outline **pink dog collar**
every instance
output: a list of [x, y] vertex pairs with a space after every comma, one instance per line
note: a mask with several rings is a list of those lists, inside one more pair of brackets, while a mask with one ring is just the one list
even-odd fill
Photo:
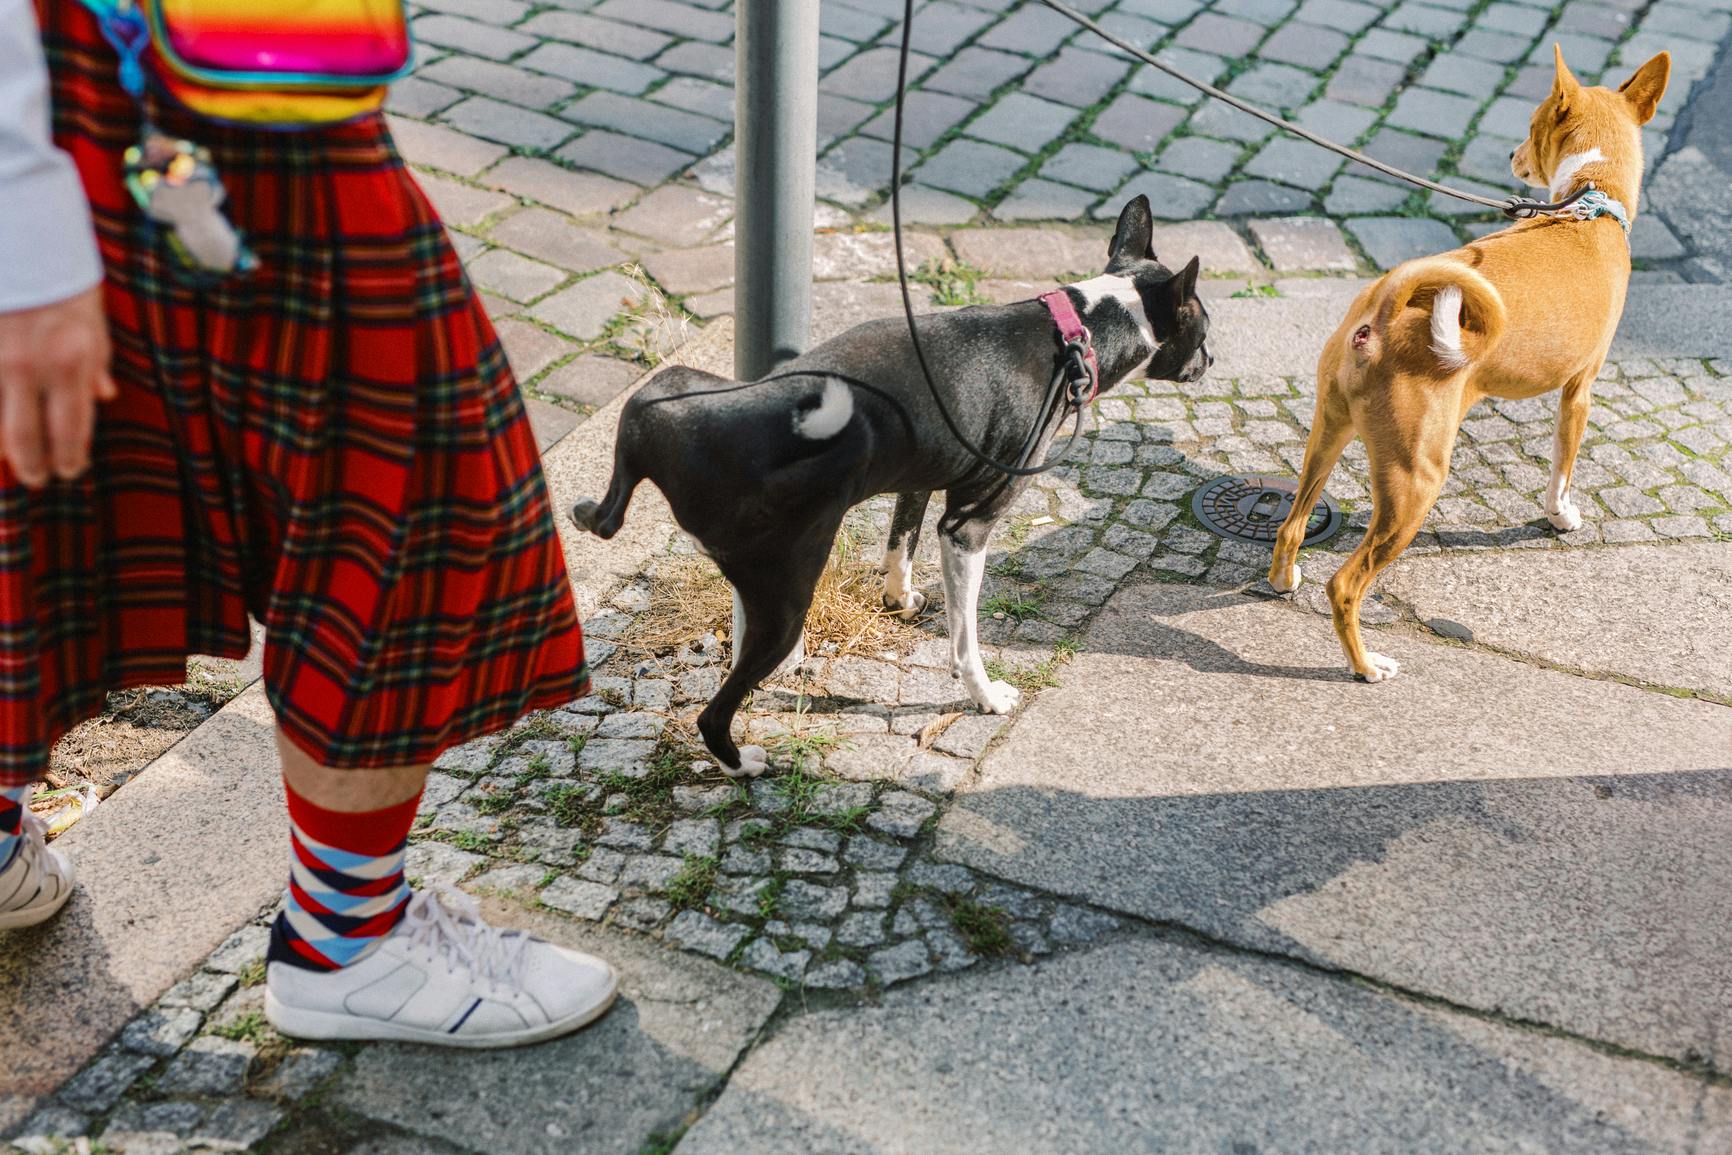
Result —
[[1087, 392], [1085, 397], [1081, 397], [1080, 404], [1090, 404], [1099, 392], [1099, 376], [1098, 359], [1092, 345], [1092, 334], [1082, 320], [1065, 290], [1061, 288], [1043, 295], [1039, 299], [1046, 308], [1063, 342], [1067, 356], [1071, 357], [1078, 372], [1072, 373], [1071, 384], [1076, 384], [1086, 377]]

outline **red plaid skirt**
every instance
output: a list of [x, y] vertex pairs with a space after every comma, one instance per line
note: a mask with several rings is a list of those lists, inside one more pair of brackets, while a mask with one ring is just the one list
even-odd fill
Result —
[[115, 82], [116, 58], [79, 3], [38, 3], [52, 73], [56, 141], [75, 158], [92, 204], [103, 258], [119, 400], [102, 408], [88, 477], [31, 494], [0, 464], [0, 785], [27, 782], [43, 770], [50, 745], [71, 726], [97, 712], [112, 688], [183, 681], [188, 654], [241, 657], [249, 648], [249, 614], [264, 624], [266, 689], [285, 733], [322, 765], [359, 768], [427, 763], [446, 747], [504, 726], [528, 710], [570, 701], [588, 690], [582, 641], [532, 432], [501, 348], [434, 213], [405, 169], [379, 117], [320, 133], [282, 134], [214, 128], [162, 111], [159, 124], [209, 145], [229, 191], [228, 211], [262, 262], [252, 276], [201, 292], [174, 281], [166, 248], [147, 234], [120, 177], [123, 150], [138, 139], [139, 112]]

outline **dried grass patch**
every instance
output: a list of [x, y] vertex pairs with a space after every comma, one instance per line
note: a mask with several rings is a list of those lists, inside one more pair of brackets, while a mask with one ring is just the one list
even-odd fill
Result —
[[[816, 591], [805, 625], [807, 652], [827, 656], [906, 654], [922, 638], [919, 628], [882, 608], [883, 579], [874, 565], [864, 560], [856, 537], [845, 527], [838, 537]], [[731, 628], [732, 592], [712, 561], [701, 556], [676, 556], [659, 559], [648, 577], [649, 607], [637, 616], [621, 640], [628, 646], [657, 653], [689, 644], [709, 632], [727, 640]]]

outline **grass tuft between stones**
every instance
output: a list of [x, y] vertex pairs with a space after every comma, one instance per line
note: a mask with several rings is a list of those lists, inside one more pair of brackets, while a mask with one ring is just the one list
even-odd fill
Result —
[[992, 303], [990, 299], [979, 293], [977, 286], [985, 273], [964, 262], [948, 258], [941, 261], [926, 261], [909, 278], [932, 288], [932, 300], [936, 305], [957, 307]]
[[580, 830], [591, 837], [600, 829], [600, 816], [589, 804], [590, 790], [582, 785], [560, 784], [549, 789], [544, 796], [552, 816], [559, 825]]
[[687, 1127], [681, 1126], [669, 1131], [659, 1131], [652, 1133], [639, 1148], [637, 1155], [671, 1155], [685, 1135]]
[[1007, 912], [964, 896], [948, 896], [945, 901], [949, 909], [952, 925], [972, 953], [987, 957], [1005, 957], [1018, 953], [1016, 945], [1009, 932], [1010, 919]]
[[779, 909], [781, 897], [788, 878], [783, 874], [778, 872], [759, 888], [757, 895], [757, 903], [759, 916], [767, 920], [776, 917]]
[[701, 856], [687, 854], [681, 869], [668, 883], [662, 896], [676, 908], [684, 909], [700, 908], [707, 902], [718, 873], [718, 860], [712, 856]]
[[263, 1014], [259, 1012], [249, 1012], [234, 1019], [211, 1028], [209, 1033], [229, 1041], [244, 1041], [260, 1045], [274, 1035]]

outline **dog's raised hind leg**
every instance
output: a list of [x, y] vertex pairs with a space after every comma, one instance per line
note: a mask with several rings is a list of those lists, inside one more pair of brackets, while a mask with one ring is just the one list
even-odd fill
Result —
[[978, 600], [985, 567], [986, 539], [991, 527], [989, 523], [970, 522], [943, 534], [941, 541], [947, 617], [953, 652], [953, 674], [961, 678], [969, 696], [984, 713], [1005, 714], [1013, 710], [1020, 699], [1020, 692], [1008, 683], [992, 680], [985, 669], [979, 648], [978, 631]]
[[1552, 526], [1560, 532], [1570, 532], [1582, 527], [1582, 516], [1571, 492], [1574, 465], [1584, 433], [1591, 402], [1591, 386], [1601, 367], [1596, 363], [1592, 370], [1566, 383], [1561, 393], [1553, 446], [1551, 478], [1545, 496], [1545, 511]]
[[626, 433], [623, 429], [616, 447], [614, 468], [608, 489], [600, 502], [584, 499], [575, 503], [568, 513], [575, 525], [604, 539], [611, 539], [620, 530], [631, 495], [642, 479], [631, 467], [627, 459]]
[[881, 569], [886, 575], [883, 602], [886, 609], [898, 612], [904, 620], [912, 620], [927, 604], [926, 597], [912, 586], [913, 560], [918, 544], [930, 492], [899, 493], [892, 517]]

